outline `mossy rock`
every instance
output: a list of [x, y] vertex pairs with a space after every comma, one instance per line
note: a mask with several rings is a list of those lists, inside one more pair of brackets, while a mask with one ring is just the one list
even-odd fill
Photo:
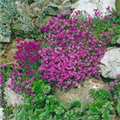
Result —
[[117, 11], [120, 12], [120, 0], [116, 0], [116, 3], [115, 3]]
[[97, 89], [102, 88], [100, 89], [105, 89], [107, 88], [107, 84], [102, 81], [103, 80], [89, 79], [91, 80], [86, 80], [83, 86], [79, 86], [78, 88], [73, 88], [67, 91], [60, 90], [56, 88], [53, 89], [55, 97], [61, 101], [63, 105], [64, 104], [66, 107], [70, 104], [69, 103], [75, 100], [77, 100], [81, 102], [82, 106], [84, 106], [86, 104], [93, 102], [93, 98], [91, 97], [89, 93], [90, 89]]
[[16, 21], [12, 24], [12, 30], [23, 30], [20, 24], [20, 22]]

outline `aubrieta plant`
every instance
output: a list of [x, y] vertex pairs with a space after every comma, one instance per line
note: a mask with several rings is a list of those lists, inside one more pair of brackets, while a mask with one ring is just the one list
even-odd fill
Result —
[[[115, 13], [108, 15], [106, 15], [104, 19], [100, 16], [100, 12], [99, 14], [98, 10], [94, 10], [95, 12], [95, 18], [93, 18], [88, 14], [85, 11], [83, 16], [83, 12], [77, 11], [75, 15], [71, 19], [70, 14], [65, 14], [63, 13], [57, 17], [51, 17], [48, 24], [40, 28], [40, 29], [42, 40], [34, 41], [26, 41], [22, 42], [19, 46], [17, 46], [18, 50], [14, 58], [17, 62], [19, 64], [20, 70], [18, 72], [22, 71], [23, 76], [19, 75], [17, 75], [17, 78], [14, 78], [14, 74], [16, 77], [16, 72], [12, 71], [13, 75], [11, 78], [11, 84], [9, 85], [13, 88], [18, 85], [14, 85], [12, 84], [17, 84], [21, 87], [13, 90], [17, 91], [25, 89], [26, 84], [28, 84], [28, 86], [32, 86], [30, 82], [34, 80], [34, 75], [33, 75], [36, 71], [40, 73], [40, 77], [47, 80], [47, 81], [53, 85], [54, 85], [60, 89], [66, 89], [70, 87], [77, 87], [78, 84], [83, 82], [91, 77], [96, 77], [98, 78], [100, 74], [99, 71], [100, 69], [98, 65], [106, 50], [106, 47], [108, 43], [109, 45], [111, 41], [111, 37], [114, 33], [112, 32], [103, 28], [99, 30], [98, 29], [99, 25], [101, 25], [106, 24], [106, 20], [110, 24], [106, 28], [111, 26], [112, 20], [113, 20], [114, 25], [113, 23], [112, 26], [115, 26], [120, 22], [114, 23], [114, 19], [116, 18], [117, 14]], [[32, 77], [26, 79], [25, 75], [30, 76]], [[98, 33], [97, 38], [96, 35], [96, 30], [98, 30]], [[48, 46], [43, 47], [43, 43]], [[110, 12], [109, 8], [106, 9]], [[20, 86], [20, 81], [22, 84]], [[29, 79], [31, 80], [26, 80]]]
[[[18, 46], [17, 47], [18, 51], [17, 49], [15, 56], [14, 57], [15, 61], [16, 59], [17, 67], [15, 65], [12, 67], [14, 68], [16, 67], [16, 69], [12, 69], [11, 71], [10, 84], [9, 82], [8, 87], [12, 88], [15, 92], [22, 93], [25, 95], [34, 96], [34, 95], [31, 89], [32, 83], [33, 79], [34, 81], [34, 76], [37, 72], [38, 66], [39, 68], [40, 63], [38, 62], [39, 58], [38, 50], [40, 50], [41, 43], [42, 42], [38, 40], [37, 42], [33, 41], [24, 41], [20, 42]], [[16, 40], [19, 42], [19, 39]]]
[[103, 56], [106, 50], [105, 48], [108, 42], [109, 43], [110, 43], [112, 34], [114, 34], [110, 31], [105, 31], [101, 30], [100, 29], [97, 37], [95, 37], [95, 30], [98, 26], [97, 25], [95, 21], [99, 21], [97, 23], [99, 23], [103, 24], [108, 18], [112, 19], [114, 19], [115, 14], [112, 18], [112, 15], [106, 15], [105, 20], [104, 19], [99, 17], [100, 13], [96, 9], [95, 12], [95, 18], [93, 18], [86, 13], [84, 12], [85, 16], [84, 17], [80, 17], [78, 16], [82, 16], [82, 12], [78, 11], [77, 11], [75, 17], [71, 18], [67, 15], [63, 13], [57, 17], [58, 18], [53, 17], [49, 20], [49, 24], [40, 28], [40, 32], [44, 34], [43, 35], [45, 42], [48, 42], [50, 46], [44, 48], [39, 51], [39, 55], [42, 57], [41, 62], [41, 64], [38, 70], [43, 72], [43, 73], [40, 77], [48, 80], [48, 82], [55, 84], [55, 86], [59, 88], [60, 89], [65, 89], [71, 86], [75, 87], [79, 84], [77, 83], [83, 82], [86, 78], [88, 79], [91, 77], [99, 77], [99, 68], [98, 64]]
[[[95, 8], [95, 17], [93, 18], [85, 12], [77, 11], [75, 15], [71, 18], [71, 14], [66, 14], [62, 13], [56, 17], [51, 17], [48, 24], [40, 28], [40, 40], [38, 39], [37, 41], [31, 40], [26, 41], [18, 39], [17, 40], [19, 44], [14, 58], [16, 61], [16, 65], [13, 65], [9, 72], [10, 83], [7, 85], [11, 88], [16, 92], [23, 95], [26, 103], [19, 107], [13, 112], [13, 116], [15, 120], [50, 120], [110, 120], [112, 115], [119, 119], [120, 115], [120, 107], [119, 103], [120, 87], [119, 78], [115, 78], [117, 79], [111, 83], [109, 90], [99, 89], [101, 90], [91, 90], [90, 95], [94, 98], [93, 102], [83, 107], [79, 101], [74, 101], [66, 107], [54, 96], [54, 92], [51, 86], [55, 86], [60, 89], [67, 89], [71, 87], [77, 87], [79, 83], [83, 84], [85, 80], [93, 77], [100, 78], [100, 71], [99, 63], [105, 52], [107, 47], [111, 45], [111, 42], [116, 43], [111, 39], [115, 37], [115, 33], [120, 34], [117, 30], [120, 22], [120, 17], [114, 10], [111, 14], [105, 15], [104, 18], [100, 16], [102, 14]], [[0, 84], [7, 80], [4, 76], [5, 72], [5, 68], [0, 74]], [[108, 12], [111, 12], [109, 7], [107, 7]]]

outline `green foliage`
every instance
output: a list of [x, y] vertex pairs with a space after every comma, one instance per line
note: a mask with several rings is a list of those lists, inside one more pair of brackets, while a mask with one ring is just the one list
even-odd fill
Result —
[[[112, 39], [111, 43], [107, 42], [109, 43], [106, 43], [106, 46], [110, 46], [111, 45], [116, 44], [116, 40], [117, 38], [120, 34], [120, 25], [119, 27], [120, 19], [120, 13], [116, 12], [116, 10], [112, 9], [113, 10], [109, 12], [112, 14], [114, 14], [117, 16], [113, 16], [112, 19], [107, 19], [109, 18], [105, 19], [107, 18], [102, 18], [102, 23], [99, 19], [99, 16], [97, 19], [95, 16], [93, 24], [91, 24], [91, 29], [94, 30], [94, 36], [98, 38], [98, 40], [102, 40], [106, 39], [105, 35], [101, 34], [101, 32], [110, 32], [113, 34], [109, 34], [109, 37], [113, 38]], [[116, 26], [113, 25], [116, 24]]]
[[114, 31], [116, 35], [120, 35], [120, 25], [116, 26], [116, 28], [115, 26]]
[[[76, 100], [71, 102], [67, 108], [57, 99], [55, 97], [52, 93], [51, 87], [48, 85], [47, 84], [45, 80], [40, 79], [36, 81], [35, 80], [33, 87], [33, 89], [35, 93], [35, 97], [30, 100], [28, 99], [30, 98], [26, 98], [28, 102], [23, 105], [20, 106], [14, 110], [14, 112], [13, 116], [15, 120], [38, 120], [61, 120], [111, 120], [111, 115], [115, 115], [117, 110], [117, 116], [119, 115], [120, 111], [120, 105], [115, 105], [114, 101], [112, 101], [112, 96], [110, 92], [106, 90], [102, 89], [96, 90], [92, 90], [91, 89], [90, 94], [94, 99], [94, 101], [93, 102], [88, 104], [83, 107], [82, 108], [80, 102]], [[37, 102], [33, 103], [32, 104], [32, 100], [34, 100]]]
[[116, 113], [114, 112], [117, 110], [115, 110], [117, 106], [114, 107], [115, 104], [113, 100], [112, 102], [112, 96], [110, 92], [106, 90], [102, 89], [98, 90], [92, 90], [90, 91], [90, 95], [94, 98], [94, 102], [90, 104], [88, 104], [87, 109], [88, 109], [87, 114], [87, 116], [85, 116], [86, 120], [111, 120], [111, 117], [110, 116]]
[[93, 89], [90, 90], [90, 94], [94, 99], [95, 100], [107, 100], [111, 98], [111, 93], [109, 91], [102, 89], [97, 90]]
[[117, 39], [113, 38], [111, 42], [111, 44], [116, 44]]
[[80, 107], [81, 105], [79, 101], [77, 100], [73, 101], [69, 104], [69, 109], [76, 107]]
[[118, 104], [116, 108], [118, 114], [120, 117], [120, 104]]
[[[88, 109], [89, 109], [87, 113], [88, 114], [88, 120], [89, 120], [90, 117], [91, 119], [91, 116], [97, 120], [109, 120], [110, 119], [110, 115], [113, 111], [113, 106], [112, 108], [113, 102], [108, 102], [110, 101], [104, 102], [102, 100], [100, 101], [94, 101], [94, 103], [89, 105]], [[96, 117], [97, 115], [97, 119]]]
[[[64, 107], [64, 105], [57, 99], [55, 97], [52, 93], [51, 88], [49, 85], [48, 86], [45, 80], [40, 79], [35, 81], [34, 80], [33, 88], [34, 89], [32, 89], [35, 95], [34, 97], [26, 97], [26, 99], [27, 103], [14, 110], [14, 114], [13, 116], [15, 120], [34, 120], [32, 119], [37, 120], [55, 120], [78, 120], [82, 112], [80, 108], [80, 102], [78, 101], [73, 101], [70, 105], [68, 109]], [[32, 101], [35, 100], [35, 103]]]
[[11, 25], [15, 16], [16, 16], [16, 12], [17, 12], [16, 6], [14, 2], [16, 1], [14, 0], [8, 0], [10, 1], [6, 0], [0, 0], [0, 34], [7, 36], [12, 34], [11, 27]]
[[[4, 36], [9, 36], [14, 34], [20, 36], [21, 33], [23, 38], [23, 35], [27, 35], [27, 37], [34, 38], [36, 36], [35, 34], [38, 34], [39, 30], [38, 29], [43, 18], [42, 13], [42, 11], [37, 9], [33, 9], [35, 8], [31, 6], [31, 5], [34, 1], [37, 6], [38, 4], [40, 8], [43, 1], [41, 0], [18, 0], [20, 1], [12, 0], [0, 0], [0, 34]], [[16, 27], [15, 24], [18, 24]], [[34, 34], [34, 37], [33, 35]]]

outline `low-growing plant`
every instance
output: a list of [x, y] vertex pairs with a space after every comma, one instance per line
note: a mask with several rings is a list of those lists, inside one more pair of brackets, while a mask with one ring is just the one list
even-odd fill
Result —
[[[119, 104], [115, 106], [115, 101], [112, 101], [112, 95], [108, 90], [100, 89], [96, 90], [92, 90], [90, 91], [90, 95], [93, 96], [94, 100], [92, 103], [87, 104], [83, 107], [81, 107], [80, 101], [73, 101], [66, 107], [57, 99], [54, 96], [51, 91], [51, 89], [47, 95], [42, 91], [42, 92], [35, 92], [37, 93], [35, 97], [33, 98], [31, 98], [31, 103], [30, 101], [23, 105], [18, 108], [15, 108], [18, 110], [15, 110], [13, 115], [15, 119], [16, 120], [24, 119], [27, 120], [33, 120], [31, 119], [38, 120], [36, 119], [42, 120], [46, 120], [44, 119], [51, 120], [91, 120], [112, 120], [111, 117], [114, 116], [117, 118], [115, 119], [119, 119], [119, 116], [117, 112], [116, 114], [116, 110], [120, 111]], [[39, 85], [39, 81], [43, 82], [43, 80], [40, 80], [36, 82], [34, 83]], [[41, 87], [37, 88], [38, 91], [40, 90], [41, 91]], [[42, 86], [43, 88], [43, 84], [42, 82]], [[48, 84], [44, 84], [45, 86]], [[39, 97], [39, 98], [36, 97], [40, 96]], [[34, 88], [36, 89], [36, 87]], [[50, 89], [50, 86], [49, 87]]]
[[[11, 71], [11, 81], [9, 87], [13, 89], [16, 93], [22, 94], [25, 99], [25, 103], [17, 108], [14, 112], [13, 116], [15, 120], [63, 120], [111, 120], [111, 115], [115, 115], [116, 119], [120, 117], [119, 92], [119, 85], [115, 80], [109, 90], [91, 90], [90, 93], [94, 100], [83, 108], [79, 101], [73, 101], [67, 108], [55, 97], [51, 87], [54, 85], [60, 89], [66, 89], [70, 87], [77, 87], [79, 83], [83, 84], [84, 80], [93, 77], [99, 78], [100, 72], [99, 73], [100, 68], [98, 65], [106, 50], [107, 46], [111, 45], [111, 41], [115, 45], [114, 35], [119, 33], [119, 26], [116, 26], [120, 23], [118, 14], [113, 11], [113, 13], [104, 17], [106, 18], [101, 18], [98, 10], [95, 10], [95, 18], [91, 17], [85, 13], [85, 17], [79, 10], [74, 17], [70, 19], [69, 15], [63, 13], [57, 17], [52, 17], [47, 25], [40, 28], [41, 33], [38, 37], [36, 41], [24, 41], [17, 46], [17, 51], [14, 57], [19, 68], [14, 67]], [[21, 40], [17, 39], [18, 43]], [[107, 8], [109, 12], [109, 8]], [[112, 30], [115, 29], [115, 31]]]

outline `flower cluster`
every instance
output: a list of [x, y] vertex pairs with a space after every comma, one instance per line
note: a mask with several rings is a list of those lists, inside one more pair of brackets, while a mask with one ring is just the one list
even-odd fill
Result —
[[11, 70], [12, 76], [11, 74], [10, 80], [10, 84], [9, 82], [8, 87], [12, 88], [13, 90], [14, 91], [20, 93], [25, 93], [23, 94], [28, 95], [29, 93], [30, 96], [34, 96], [34, 95], [30, 87], [32, 86], [32, 83], [34, 79], [34, 71], [26, 71], [25, 73], [15, 70]]
[[[40, 28], [41, 36], [41, 37], [45, 39], [45, 41], [41, 41], [47, 43], [48, 47], [41, 47], [41, 42], [39, 39], [36, 43], [36, 41], [24, 41], [17, 46], [17, 50], [15, 55], [14, 58], [17, 62], [19, 66], [19, 70], [12, 70], [11, 82], [9, 85], [9, 87], [13, 88], [14, 91], [21, 93], [24, 91], [27, 95], [28, 93], [32, 96], [34, 94], [31, 89], [32, 83], [34, 79], [34, 74], [38, 72], [41, 73], [40, 76], [42, 79], [47, 79], [47, 81], [53, 84], [59, 88], [60, 89], [64, 88], [65, 89], [71, 86], [75, 88], [78, 84], [78, 83], [82, 82], [82, 84], [85, 79], [88, 79], [93, 76], [94, 77], [99, 77], [99, 68], [98, 64], [103, 56], [106, 50], [105, 45], [111, 41], [111, 37], [112, 33], [113, 32], [105, 30], [106, 28], [98, 30], [98, 31], [93, 30], [98, 28], [98, 24], [101, 27], [103, 22], [108, 22], [108, 18], [110, 20], [115, 17], [111, 17], [110, 15], [105, 16], [105, 19], [101, 18], [97, 19], [101, 13], [97, 12], [99, 11], [94, 9], [96, 18], [95, 19], [93, 18], [88, 14], [84, 11], [84, 17], [81, 16], [82, 12], [81, 11], [77, 11], [75, 16], [71, 18], [72, 17], [69, 17], [70, 14], [67, 15], [63, 13], [57, 17], [51, 17], [48, 24]], [[116, 26], [115, 22], [113, 26]], [[19, 38], [17, 41], [20, 42]], [[110, 25], [111, 27], [111, 23], [110, 21]], [[97, 32], [97, 37], [96, 35]]]
[[[44, 33], [43, 36], [48, 43], [49, 41], [50, 47], [44, 48], [39, 51], [39, 54], [41, 58], [42, 56], [41, 63], [39, 70], [40, 71], [44, 72], [42, 73], [44, 74], [40, 75], [43, 79], [47, 79], [49, 83], [54, 83], [59, 89], [63, 88], [65, 89], [71, 86], [76, 87], [79, 82], [83, 82], [86, 78], [90, 78], [91, 76], [98, 77], [99, 77], [99, 73], [98, 71], [99, 69], [98, 64], [103, 56], [106, 49], [104, 47], [104, 43], [105, 43], [111, 40], [106, 38], [104, 40], [100, 41], [96, 39], [93, 35], [95, 31], [91, 31], [91, 29], [90, 25], [93, 24], [93, 18], [88, 15], [88, 17], [86, 14], [86, 18], [87, 22], [82, 21], [81, 19], [77, 19], [77, 18], [80, 13], [79, 10], [74, 18], [75, 19], [69, 18], [65, 18], [65, 14], [60, 17], [58, 16], [57, 18], [53, 17], [50, 19], [49, 24], [41, 28], [40, 27], [40, 31]], [[103, 35], [107, 36], [111, 33], [104, 32]], [[62, 19], [62, 16], [64, 17], [64, 19]]]
[[38, 49], [39, 50], [41, 45], [41, 41], [40, 40], [36, 42], [34, 41], [24, 41], [20, 43], [17, 47], [18, 50], [17, 50], [15, 55], [14, 58], [17, 62], [18, 63], [20, 68], [24, 68], [29, 69], [31, 65], [33, 65], [37, 60], [38, 62], [38, 56], [39, 58], [37, 51], [38, 53]]
[[[59, 89], [63, 88], [65, 89], [72, 85], [72, 87], [76, 87], [79, 82], [83, 82], [83, 79], [84, 81], [86, 77], [89, 78], [92, 76], [99, 77], [99, 75], [98, 70], [100, 69], [97, 64], [100, 60], [100, 58], [104, 53], [104, 49], [96, 49], [94, 45], [89, 49], [89, 47], [86, 51], [85, 48], [83, 51], [78, 45], [74, 44], [75, 45], [70, 45], [67, 50], [61, 47], [57, 47], [54, 49], [53, 49], [50, 47], [45, 48], [39, 51], [39, 55], [42, 57], [41, 62], [42, 63], [39, 68], [39, 71], [43, 71], [43, 73], [44, 74], [40, 75], [43, 79], [47, 79], [48, 81], [49, 82], [56, 83], [56, 85]], [[94, 51], [97, 52], [97, 53], [92, 52]]]
[[2, 78], [0, 76], [0, 85], [2, 85]]
[[[38, 51], [40, 50], [41, 42], [42, 41], [36, 41], [38, 42], [32, 41], [23, 41], [17, 46], [18, 50], [17, 50], [15, 55], [14, 58], [16, 60], [19, 67], [19, 69], [16, 69], [16, 66], [14, 65], [12, 70], [11, 71], [10, 84], [9, 82], [8, 87], [12, 88], [15, 92], [22, 93], [24, 93], [26, 95], [34, 96], [34, 93], [33, 93], [31, 88], [33, 80], [35, 79], [34, 76], [35, 73], [37, 73], [38, 66], [40, 65], [39, 60], [39, 56]], [[19, 43], [18, 39], [17, 40]]]
[[120, 75], [119, 73], [116, 77], [116, 78], [117, 79], [112, 82], [111, 83], [109, 87], [108, 88], [109, 91], [112, 92], [117, 88], [119, 88], [120, 91]]

